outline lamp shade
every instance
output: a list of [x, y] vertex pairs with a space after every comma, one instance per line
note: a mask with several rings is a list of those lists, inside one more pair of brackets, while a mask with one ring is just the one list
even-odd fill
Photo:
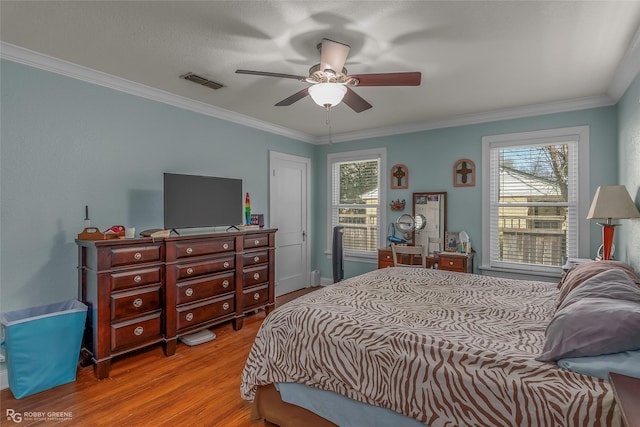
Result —
[[343, 84], [335, 83], [318, 83], [308, 87], [308, 93], [316, 104], [323, 107], [332, 107], [340, 103], [344, 97], [348, 89]]
[[624, 185], [616, 185], [612, 186], [601, 186], [597, 189], [588, 214], [586, 219], [619, 219], [640, 218], [640, 213], [631, 198]]

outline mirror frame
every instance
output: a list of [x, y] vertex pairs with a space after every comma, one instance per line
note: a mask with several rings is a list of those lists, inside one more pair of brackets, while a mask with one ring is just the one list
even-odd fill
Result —
[[[438, 252], [444, 251], [445, 234], [447, 229], [446, 227], [447, 213], [446, 200], [447, 192], [414, 192], [412, 196], [412, 213], [415, 219], [416, 213], [422, 213], [427, 219], [427, 225], [425, 229], [413, 232], [412, 241], [414, 245], [427, 245], [427, 256], [435, 256], [434, 251], [429, 249], [428, 240], [429, 236], [428, 232], [431, 227], [430, 226], [429, 215], [425, 212], [416, 212], [416, 205], [421, 205], [426, 203], [419, 203], [419, 202], [433, 197], [437, 197], [440, 203], [437, 228], [438, 226], [438, 238], [440, 238], [440, 247]], [[428, 239], [425, 243], [424, 239]]]

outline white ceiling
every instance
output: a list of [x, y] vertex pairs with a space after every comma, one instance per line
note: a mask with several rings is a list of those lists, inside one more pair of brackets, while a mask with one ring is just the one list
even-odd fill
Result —
[[[322, 141], [329, 133], [325, 112], [308, 97], [288, 107], [273, 106], [306, 86], [297, 80], [234, 74], [238, 68], [307, 76], [308, 68], [319, 61], [316, 46], [324, 36], [352, 46], [345, 66], [351, 74], [412, 71], [423, 73], [420, 87], [361, 87], [354, 90], [373, 105], [372, 109], [357, 114], [342, 103], [332, 109], [330, 120], [333, 138], [399, 132], [488, 119], [612, 104], [616, 102], [640, 69], [640, 1], [392, 1], [0, 1], [0, 36], [4, 53], [17, 46], [172, 94], [183, 104], [213, 106], [211, 115], [234, 116], [277, 128], [311, 141]], [[222, 89], [212, 90], [178, 78], [186, 72], [193, 72], [225, 85]]]

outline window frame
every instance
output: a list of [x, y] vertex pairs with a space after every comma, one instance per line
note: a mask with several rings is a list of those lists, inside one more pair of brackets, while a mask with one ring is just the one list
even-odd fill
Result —
[[[333, 167], [335, 163], [378, 160], [379, 164], [378, 185], [378, 205], [377, 228], [378, 239], [377, 246], [378, 248], [384, 246], [386, 219], [386, 188], [384, 184], [387, 182], [386, 161], [386, 148], [371, 149], [327, 154], [327, 187], [326, 252], [330, 259], [332, 253], [333, 225], [333, 203], [334, 197], [333, 190], [334, 186]], [[344, 259], [350, 261], [377, 262], [377, 249], [373, 251], [367, 251], [344, 249]]]
[[482, 263], [481, 270], [496, 274], [505, 273], [558, 277], [562, 272], [562, 266], [545, 266], [530, 264], [511, 263], [494, 259], [491, 250], [493, 245], [492, 238], [497, 238], [497, 232], [492, 237], [492, 211], [496, 188], [492, 188], [491, 173], [499, 173], [499, 167], [492, 163], [492, 154], [494, 150], [506, 148], [515, 148], [527, 146], [547, 145], [556, 142], [576, 141], [577, 151], [577, 171], [575, 175], [577, 182], [575, 187], [576, 207], [575, 230], [568, 240], [567, 257], [589, 257], [590, 245], [590, 236], [589, 223], [586, 219], [589, 206], [589, 139], [590, 129], [588, 125], [572, 127], [486, 136], [482, 137], [483, 175], [482, 191], [484, 195], [482, 205]]

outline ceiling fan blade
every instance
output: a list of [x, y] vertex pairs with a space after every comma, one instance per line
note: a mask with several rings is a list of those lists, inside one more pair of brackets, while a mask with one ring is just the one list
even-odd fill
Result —
[[293, 79], [300, 80], [305, 80], [307, 76], [302, 76], [287, 74], [267, 72], [260, 71], [246, 70], [239, 69], [235, 72], [239, 74], [244, 74], [264, 76]]
[[347, 91], [342, 101], [356, 112], [359, 113], [373, 107], [370, 104], [351, 89], [351, 88], [347, 87]]
[[350, 50], [350, 46], [345, 44], [328, 39], [322, 38], [321, 49], [320, 70], [323, 71], [329, 68], [337, 73], [341, 73]]
[[401, 72], [398, 73], [361, 74], [348, 76], [359, 80], [358, 86], [419, 86], [421, 83], [421, 72]]
[[308, 88], [306, 88], [302, 90], [275, 104], [275, 106], [288, 106], [307, 96], [308, 94]]

